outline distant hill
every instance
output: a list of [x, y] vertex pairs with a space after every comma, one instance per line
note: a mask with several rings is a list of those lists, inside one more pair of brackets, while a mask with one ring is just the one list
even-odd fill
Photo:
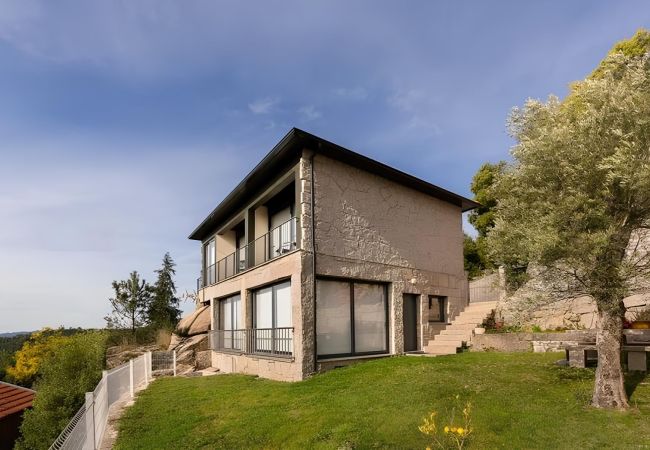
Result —
[[28, 335], [32, 333], [31, 331], [21, 331], [19, 332], [14, 332], [0, 333], [0, 338], [10, 338], [21, 335]]

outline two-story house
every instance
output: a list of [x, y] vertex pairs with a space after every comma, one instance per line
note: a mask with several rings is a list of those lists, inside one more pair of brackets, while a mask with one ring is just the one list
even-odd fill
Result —
[[467, 287], [462, 254], [462, 213], [477, 206], [475, 202], [303, 131], [293, 128], [189, 236], [202, 243], [202, 272], [198, 287], [201, 300], [212, 307], [212, 365], [224, 372], [241, 372], [279, 380], [300, 380], [313, 373], [362, 359], [424, 350], [428, 339], [467, 304]]

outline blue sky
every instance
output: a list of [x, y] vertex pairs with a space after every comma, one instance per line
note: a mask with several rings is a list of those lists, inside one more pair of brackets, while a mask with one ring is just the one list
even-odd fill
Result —
[[239, 2], [150, 0], [108, 2], [3, 0], [0, 17], [0, 331], [30, 330], [44, 326], [101, 326], [108, 307], [111, 280], [125, 278], [136, 269], [150, 281], [166, 250], [177, 261], [177, 284], [181, 291], [193, 288], [199, 271], [199, 246], [186, 236], [292, 126], [299, 127], [461, 194], [469, 195], [470, 178], [482, 162], [507, 158], [511, 143], [504, 124], [510, 109], [531, 97], [566, 94], [568, 82], [586, 77], [615, 41], [631, 36], [637, 28], [650, 26], [650, 7], [646, 1], [496, 1], [492, 2], [282, 1]]

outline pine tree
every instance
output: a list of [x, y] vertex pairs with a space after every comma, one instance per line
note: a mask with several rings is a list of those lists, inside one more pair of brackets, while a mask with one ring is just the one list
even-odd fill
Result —
[[128, 280], [117, 281], [113, 281], [112, 286], [115, 292], [114, 298], [109, 298], [112, 308], [111, 315], [105, 317], [108, 328], [130, 328], [134, 334], [137, 327], [143, 326], [148, 306], [151, 302], [152, 294], [152, 288], [144, 279], [140, 280], [140, 277], [137, 271], [133, 271]]
[[173, 327], [178, 323], [181, 313], [179, 307], [180, 301], [176, 294], [176, 287], [173, 278], [175, 274], [175, 264], [169, 253], [165, 253], [163, 259], [161, 268], [155, 271], [158, 276], [157, 280], [153, 287], [153, 295], [150, 303], [148, 307], [147, 316], [149, 324], [157, 328], [164, 328]]

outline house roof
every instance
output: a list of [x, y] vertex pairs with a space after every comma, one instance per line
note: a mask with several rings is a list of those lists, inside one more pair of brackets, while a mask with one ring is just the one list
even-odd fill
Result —
[[340, 161], [406, 186], [461, 207], [463, 212], [476, 208], [479, 204], [471, 200], [382, 163], [297, 128], [292, 128], [275, 146], [234, 189], [201, 223], [190, 235], [188, 239], [203, 240], [217, 225], [226, 220], [240, 209], [280, 171], [294, 163], [299, 159], [303, 149], [309, 149], [323, 155]]
[[0, 381], [0, 419], [6, 416], [19, 412], [32, 406], [33, 401], [35, 394], [33, 390]]

